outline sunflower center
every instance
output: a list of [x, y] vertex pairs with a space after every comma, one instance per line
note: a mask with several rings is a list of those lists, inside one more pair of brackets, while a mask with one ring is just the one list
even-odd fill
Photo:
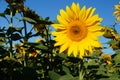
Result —
[[80, 31], [79, 27], [75, 26], [76, 27], [72, 27], [74, 28], [72, 29], [74, 34], [78, 34]]
[[70, 39], [74, 41], [79, 41], [83, 39], [87, 36], [87, 29], [85, 25], [85, 24], [78, 22], [80, 21], [74, 21], [76, 22], [72, 22], [69, 24], [67, 34]]

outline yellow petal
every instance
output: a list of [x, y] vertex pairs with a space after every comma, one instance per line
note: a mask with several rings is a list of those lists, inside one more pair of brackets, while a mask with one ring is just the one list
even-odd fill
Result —
[[84, 48], [81, 46], [79, 46], [79, 50], [80, 54], [79, 52], [79, 57], [82, 59], [84, 55]]
[[92, 16], [94, 12], [96, 9], [97, 8], [93, 8], [91, 7], [87, 9], [86, 14], [86, 19]]
[[66, 27], [64, 25], [60, 24], [53, 24], [50, 26], [52, 26], [56, 29], [66, 29]]
[[53, 37], [54, 36], [56, 36], [62, 34], [66, 34], [66, 30], [58, 32], [53, 31], [55, 32], [52, 32]]
[[98, 14], [95, 15], [87, 19], [86, 22], [87, 25], [90, 26], [95, 25], [93, 26], [98, 25], [99, 25], [102, 20], [102, 18], [100, 18], [99, 19]]
[[57, 43], [55, 43], [55, 47], [56, 46], [62, 45], [67, 42], [67, 40], [70, 40], [68, 39], [67, 39], [64, 35], [62, 39], [62, 37], [58, 39], [58, 42], [56, 39]]
[[99, 26], [90, 26], [92, 27], [88, 27], [88, 29], [90, 32], [99, 31], [103, 29], [103, 27]]
[[60, 48], [60, 53], [61, 53], [66, 50], [69, 46], [71, 42], [69, 41], [71, 40], [67, 40], [65, 44], [63, 44]]
[[84, 49], [89, 50], [89, 47], [88, 47], [90, 43], [90, 39], [88, 38], [86, 38], [80, 42], [79, 41], [79, 45], [81, 45]]
[[93, 49], [90, 43], [88, 46], [90, 54], [91, 53], [93, 53]]
[[60, 14], [64, 20], [68, 23], [73, 20], [71, 18], [70, 19], [67, 13], [62, 9], [60, 11]]
[[116, 21], [120, 21], [120, 17], [119, 15], [116, 19]]
[[78, 43], [74, 42], [73, 45], [74, 43], [73, 47], [74, 45], [73, 50], [73, 54], [76, 58], [78, 54]]
[[93, 40], [98, 40], [99, 39], [97, 35], [96, 37], [93, 33], [89, 32], [88, 34], [90, 35], [86, 36], [90, 38]]
[[79, 17], [77, 16], [79, 13], [80, 9], [79, 4], [75, 4], [73, 1], [71, 8], [71, 10], [75, 13], [74, 17], [75, 16]]
[[66, 35], [61, 34], [58, 36], [57, 34], [57, 38], [56, 36], [53, 40], [59, 41], [64, 40], [66, 39]]
[[74, 45], [73, 43], [75, 42], [71, 42], [71, 44], [68, 49], [68, 56], [69, 56], [73, 53]]
[[83, 20], [85, 20], [86, 12], [86, 6], [84, 6], [81, 10], [79, 14], [80, 21], [81, 20], [85, 21]]
[[120, 5], [116, 5], [113, 7], [117, 10], [120, 10]]
[[68, 23], [62, 16], [58, 15], [57, 14], [57, 18], [60, 23], [64, 25], [68, 24]]
[[120, 15], [120, 11], [116, 11], [112, 14], [116, 16]]
[[99, 30], [99, 32], [97, 31], [93, 33], [93, 35], [98, 36], [100, 36], [104, 34], [104, 32], [100, 32]]
[[74, 20], [75, 16], [74, 18], [74, 14], [72, 10], [67, 6], [66, 7], [66, 12], [71, 20]]
[[102, 48], [102, 44], [99, 42], [95, 41], [91, 41], [91, 45], [95, 47], [99, 47]]

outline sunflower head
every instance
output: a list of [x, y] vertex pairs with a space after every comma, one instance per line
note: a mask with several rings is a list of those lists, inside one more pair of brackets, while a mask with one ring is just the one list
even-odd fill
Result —
[[66, 6], [66, 11], [62, 9], [60, 11], [60, 15], [57, 15], [57, 19], [59, 23], [55, 24], [52, 24], [52, 26], [57, 30], [51, 33], [53, 34], [51, 35], [55, 36], [54, 40], [56, 41], [55, 46], [60, 46], [60, 51], [59, 49], [60, 53], [61, 53], [67, 50], [67, 54], [69, 55], [73, 54], [75, 57], [78, 56], [81, 58], [82, 58], [90, 53], [92, 53], [94, 47], [102, 47], [98, 40], [98, 37], [101, 35], [103, 35], [102, 28], [100, 25], [100, 23], [102, 20], [102, 18], [99, 18], [98, 14], [94, 14], [95, 8], [89, 7], [91, 8], [86, 9], [86, 7], [80, 8], [79, 4], [77, 2], [77, 4], [73, 2], [71, 6]]
[[[34, 13], [36, 12], [32, 10], [27, 7], [24, 7], [23, 12], [24, 13], [24, 17], [27, 17], [37, 22], [40, 20], [40, 16], [36, 13]], [[27, 21], [30, 22], [28, 23], [35, 24], [34, 22]]]
[[26, 49], [22, 46], [25, 44], [22, 43], [20, 44], [18, 44], [14, 45], [14, 50], [15, 48], [16, 52], [22, 55], [26, 53]]
[[15, 11], [17, 13], [23, 10], [24, 6], [24, 1], [26, 0], [4, 0], [10, 5], [8, 6], [12, 7], [13, 11]]
[[114, 29], [106, 27], [104, 28], [104, 32], [103, 36], [107, 38], [118, 40], [119, 38], [118, 34], [117, 33]]
[[101, 54], [101, 59], [103, 60], [108, 64], [112, 64], [111, 59], [111, 55], [107, 54]]
[[120, 21], [120, 3], [114, 6], [115, 12], [114, 11], [113, 15], [116, 16], [116, 21]]
[[43, 32], [44, 30], [47, 26], [46, 24], [34, 24], [33, 27], [36, 32]]
[[31, 57], [38, 57], [36, 56], [40, 53], [39, 49], [34, 48], [30, 47], [29, 54], [28, 56]]

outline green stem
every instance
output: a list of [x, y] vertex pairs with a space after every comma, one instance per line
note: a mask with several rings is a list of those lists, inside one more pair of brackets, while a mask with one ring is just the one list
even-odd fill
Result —
[[[49, 31], [48, 33], [49, 30], [50, 29], [45, 27], [46, 33], [46, 39], [48, 50], [49, 51], [50, 51], [49, 39]], [[52, 58], [51, 59], [50, 57], [50, 53], [51, 55], [51, 57], [53, 57], [52, 56], [51, 52], [48, 53], [48, 56], [50, 59], [52, 61]]]
[[10, 24], [10, 23], [7, 17], [5, 15], [5, 18], [9, 24]]
[[79, 80], [84, 80], [84, 75], [85, 75], [83, 67], [83, 60], [80, 60], [78, 64], [79, 76]]
[[28, 39], [26, 38], [27, 32], [26, 21], [23, 21], [24, 27], [25, 31], [24, 29], [25, 33], [24, 31], [25, 35], [24, 40], [26, 43]]
[[[12, 50], [13, 46], [12, 36], [11, 38], [12, 33], [11, 32], [9, 39], [8, 37], [10, 48], [10, 58], [13, 58], [12, 54], [13, 56], [13, 48]], [[11, 6], [10, 9], [10, 20], [9, 24], [10, 30], [13, 26], [13, 14]], [[10, 69], [10, 80], [12, 80], [12, 73], [13, 75], [12, 70], [12, 68], [11, 65], [9, 71]], [[7, 19], [7, 18], [6, 17], [6, 19]]]
[[[25, 32], [24, 36], [25, 34], [24, 40], [25, 44], [28, 40], [28, 38], [26, 38], [27, 32], [26, 21], [23, 21], [24, 27], [24, 34]], [[24, 60], [24, 67], [28, 66], [27, 65], [27, 55], [26, 52], [23, 56]]]
[[14, 26], [12, 25], [13, 21], [13, 13], [11, 9], [10, 14], [10, 27]]
[[23, 64], [25, 68], [27, 66], [26, 57], [26, 52], [23, 56], [24, 60], [24, 63]]
[[[24, 27], [24, 34], [25, 32], [24, 36], [25, 34], [24, 41], [25, 42], [27, 42], [29, 40], [25, 37], [27, 36], [27, 32], [26, 21], [23, 21]], [[23, 56], [24, 62], [23, 64], [25, 68], [27, 65], [26, 52]]]
[[[11, 9], [10, 14], [10, 27], [14, 26], [13, 25], [13, 13]], [[10, 58], [12, 58], [13, 50], [12, 49], [12, 45], [13, 43], [11, 37], [10, 38]], [[11, 34], [12, 36], [12, 33]]]

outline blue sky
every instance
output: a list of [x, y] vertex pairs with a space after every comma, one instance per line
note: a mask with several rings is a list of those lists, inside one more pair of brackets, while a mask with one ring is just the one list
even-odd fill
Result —
[[[69, 6], [73, 3], [71, 2], [79, 3], [81, 8], [85, 5], [88, 9], [88, 7], [92, 7], [96, 8], [96, 9], [95, 13], [99, 14], [99, 16], [103, 18], [102, 25], [106, 25], [109, 26], [114, 24], [115, 17], [112, 15], [114, 11], [114, 6], [116, 3], [117, 5], [120, 0], [26, 0], [25, 5], [26, 6], [27, 6], [33, 10], [37, 12], [35, 13], [37, 13], [44, 18], [48, 16], [49, 16], [51, 21], [56, 20], [56, 16], [59, 14], [59, 10], [62, 9], [66, 10], [65, 9], [67, 4]], [[3, 12], [6, 7], [6, 2], [5, 4], [4, 0], [0, 0], [0, 12]], [[5, 23], [7, 22], [5, 21], [4, 20], [4, 19], [0, 17], [0, 26], [3, 25], [7, 25]], [[103, 50], [107, 53], [111, 53], [111, 54], [113, 53], [112, 50], [108, 49], [105, 49], [107, 50]], [[101, 40], [104, 44], [105, 39], [101, 38], [103, 39]], [[118, 30], [120, 30], [119, 27]], [[107, 46], [106, 44], [105, 46]]]

